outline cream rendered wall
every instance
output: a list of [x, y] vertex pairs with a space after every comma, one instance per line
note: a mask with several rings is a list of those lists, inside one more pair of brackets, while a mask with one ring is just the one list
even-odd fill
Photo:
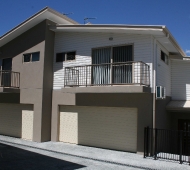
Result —
[[161, 60], [161, 50], [166, 54], [169, 56], [169, 52], [162, 46], [157, 42], [157, 55], [156, 53], [157, 60], [156, 71], [157, 69], [156, 80], [156, 86], [162, 86], [166, 88], [166, 96], [171, 96], [171, 61], [169, 58], [169, 62], [168, 66], [164, 61]]
[[[134, 46], [134, 61], [142, 61], [150, 65], [151, 67], [152, 59], [152, 40], [151, 35], [141, 35], [117, 33], [118, 34], [108, 33], [71, 33], [67, 32], [65, 33], [61, 32], [57, 32], [56, 34], [55, 32], [54, 65], [54, 80], [53, 89], [60, 89], [65, 86], [64, 85], [64, 67], [80, 65], [86, 65], [91, 64], [91, 52], [92, 48], [102, 47], [107, 46], [112, 46], [129, 44], [133, 44]], [[74, 61], [63, 62], [57, 63], [55, 61], [56, 53], [62, 52], [66, 52], [68, 51], [76, 51], [76, 60]], [[109, 40], [109, 37], [113, 37], [112, 41]]]

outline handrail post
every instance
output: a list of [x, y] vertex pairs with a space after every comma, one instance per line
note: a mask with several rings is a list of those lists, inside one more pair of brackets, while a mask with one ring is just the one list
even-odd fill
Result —
[[180, 151], [179, 155], [180, 154], [179, 158], [180, 164], [184, 163], [182, 161], [182, 148], [183, 144], [182, 146], [183, 142], [183, 131], [180, 131], [180, 135], [179, 148], [179, 153]]
[[87, 67], [89, 66], [86, 66], [86, 88], [87, 86], [87, 70], [88, 68]]
[[148, 125], [147, 127], [147, 132], [146, 136], [147, 134], [146, 139], [147, 139], [146, 146], [146, 154], [147, 152], [146, 156], [149, 156], [149, 133], [150, 129]]
[[113, 63], [110, 63], [110, 84], [113, 85], [112, 82], [113, 84], [113, 75], [112, 77], [113, 73]]
[[156, 161], [157, 157], [157, 139], [158, 131], [156, 127], [155, 129], [155, 156], [154, 158]]
[[2, 71], [0, 71], [0, 88], [2, 84]]
[[145, 159], [147, 155], [146, 148], [147, 150], [146, 146], [147, 142], [147, 137], [146, 139], [147, 135], [147, 128], [145, 126], [144, 131], [144, 157]]

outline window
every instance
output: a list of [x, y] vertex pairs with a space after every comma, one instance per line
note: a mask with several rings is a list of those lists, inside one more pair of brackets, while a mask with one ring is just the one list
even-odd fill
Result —
[[61, 62], [75, 60], [75, 58], [76, 52], [64, 52], [60, 53], [57, 53], [56, 56], [56, 62]]
[[40, 52], [35, 52], [33, 53], [24, 54], [23, 56], [23, 62], [35, 62], [40, 60]]
[[168, 63], [168, 57], [162, 50], [161, 53], [161, 60], [165, 62], [167, 65]]

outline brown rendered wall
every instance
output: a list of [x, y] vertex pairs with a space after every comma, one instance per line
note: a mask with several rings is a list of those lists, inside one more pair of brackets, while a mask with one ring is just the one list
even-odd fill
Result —
[[51, 118], [52, 102], [52, 98], [53, 80], [53, 67], [54, 49], [54, 42], [55, 34], [54, 32], [49, 30], [49, 25], [56, 25], [53, 22], [46, 20], [46, 28], [45, 47], [45, 54], [44, 65], [43, 86], [43, 90], [42, 99], [43, 97], [42, 104], [42, 139], [40, 140], [44, 141], [48, 141], [51, 140]]
[[[51, 118], [51, 97], [53, 82], [52, 84], [53, 78], [53, 60], [54, 38], [54, 33], [48, 29], [48, 25], [53, 23], [47, 20], [45, 20], [30, 29], [13, 40], [1, 47], [0, 48], [1, 53], [0, 58], [13, 58], [12, 69], [13, 71], [20, 72], [20, 104], [34, 104], [34, 118], [33, 141], [41, 142], [50, 140]], [[23, 63], [23, 54], [33, 52], [37, 52], [40, 51], [40, 61], [36, 62], [28, 63]], [[43, 77], [48, 77], [49, 79], [45, 78]]]
[[81, 94], [63, 93], [59, 90], [54, 90], [53, 92], [52, 109], [52, 127], [51, 140], [54, 141], [58, 141], [59, 129], [59, 105], [66, 105], [87, 106], [95, 106], [116, 107], [122, 107], [137, 108], [138, 110], [138, 125], [137, 130], [138, 128], [137, 137], [137, 151], [139, 152], [143, 152], [144, 140], [144, 127], [147, 126], [152, 127], [152, 94], [150, 93], [126, 93], [118, 94], [120, 93], [114, 94], [115, 93], [109, 94], [102, 93], [100, 94], [96, 93], [94, 94], [90, 93], [86, 94], [85, 93]]
[[169, 112], [167, 112], [166, 107], [166, 106], [170, 101], [171, 99], [172, 98], [167, 96], [165, 99], [162, 99], [156, 100], [156, 104], [155, 113], [156, 116], [155, 117], [156, 122], [155, 123], [155, 127], [159, 129], [170, 129], [171, 127], [171, 116]]

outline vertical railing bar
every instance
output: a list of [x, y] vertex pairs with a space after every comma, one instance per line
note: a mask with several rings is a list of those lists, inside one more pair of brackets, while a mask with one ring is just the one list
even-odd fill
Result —
[[180, 133], [180, 143], [179, 141], [180, 147], [179, 145], [180, 149], [180, 156], [179, 159], [181, 165], [182, 163], [182, 137], [183, 133], [182, 135], [183, 131], [178, 132]]
[[146, 137], [147, 132], [147, 128], [145, 126], [144, 131], [144, 157], [145, 159], [147, 155], [146, 150], [146, 149], [147, 137], [146, 139], [147, 135]]

